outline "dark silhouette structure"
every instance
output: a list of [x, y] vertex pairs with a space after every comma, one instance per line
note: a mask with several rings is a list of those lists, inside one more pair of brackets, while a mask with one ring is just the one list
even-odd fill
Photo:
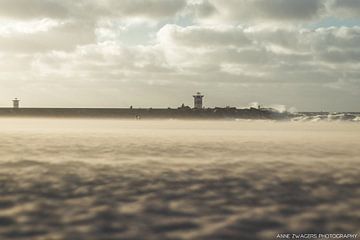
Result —
[[204, 95], [203, 95], [199, 92], [198, 91], [196, 95], [193, 95], [194, 101], [194, 109], [202, 109], [203, 107], [203, 101]]
[[16, 98], [13, 100], [13, 107], [14, 109], [18, 109], [19, 107], [20, 100]]
[[222, 108], [218, 107], [214, 108], [193, 109], [189, 107], [185, 106], [184, 107], [174, 108], [93, 108], [16, 108], [18, 109], [10, 108], [0, 108], [0, 116], [23, 117], [73, 117], [78, 118], [82, 117], [99, 118], [117, 118], [140, 119], [286, 119], [293, 115], [289, 113], [281, 113], [271, 109], [264, 109], [252, 108], [238, 109], [234, 107]]
[[292, 114], [286, 113], [281, 113], [273, 109], [257, 108], [238, 109], [234, 107], [228, 107], [222, 108], [218, 107], [212, 108], [203, 108], [203, 100], [204, 96], [199, 92], [195, 95], [193, 95], [194, 101], [194, 108], [192, 108], [183, 104], [178, 108], [133, 108], [133, 105], [128, 108], [19, 108], [19, 101], [16, 97], [13, 101], [13, 108], [0, 108], [0, 116], [11, 116], [34, 117], [82, 117], [105, 118], [123, 118], [142, 119], [146, 118], [159, 119], [167, 119], [171, 118], [178, 119], [222, 119], [226, 118], [231, 119], [282, 119], [287, 118]]

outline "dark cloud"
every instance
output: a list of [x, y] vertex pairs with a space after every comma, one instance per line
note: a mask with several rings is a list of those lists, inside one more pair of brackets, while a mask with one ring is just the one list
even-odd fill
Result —
[[205, 0], [201, 2], [198, 2], [190, 3], [188, 7], [190, 8], [188, 9], [194, 13], [196, 17], [200, 18], [209, 17], [217, 13], [217, 9], [216, 8], [213, 4], [208, 1], [210, 0]]
[[61, 24], [52, 28], [47, 31], [41, 31], [33, 33], [26, 33], [20, 32], [12, 34], [8, 36], [0, 36], [0, 52], [32, 53], [41, 52], [54, 51], [52, 50], [69, 51], [74, 50], [77, 46], [89, 44], [96, 42], [96, 37], [94, 31], [94, 23], [75, 21]]
[[3, 17], [19, 19], [45, 18], [64, 18], [69, 16], [69, 10], [68, 6], [61, 1], [51, 0], [0, 0], [0, 17]]
[[199, 14], [201, 21], [201, 17], [206, 19], [208, 17], [214, 20], [218, 19], [219, 20], [231, 22], [241, 22], [264, 21], [309, 21], [322, 15], [325, 10], [324, 0], [271, 0], [273, 1], [265, 0], [229, 0], [225, 1], [217, 0], [208, 0], [196, 5], [199, 12], [209, 9], [204, 13], [213, 13], [211, 14]]
[[[358, 48], [360, 41], [360, 32], [359, 27], [342, 27], [338, 28], [332, 27], [313, 30], [305, 30], [266, 28], [255, 28], [251, 27], [247, 28], [231, 27], [226, 28], [208, 27], [182, 27], [171, 25], [167, 25], [158, 33], [159, 41], [165, 45], [171, 45], [179, 48], [183, 47], [188, 48], [190, 53], [201, 49], [200, 54], [210, 54], [214, 57], [205, 57], [203, 61], [208, 61], [212, 60], [222, 62], [231, 59], [231, 62], [242, 62], [256, 64], [264, 63], [267, 58], [274, 64], [284, 61], [289, 62], [302, 60], [307, 61], [317, 58], [331, 62], [352, 62], [356, 63], [359, 60], [357, 56]], [[181, 51], [186, 54], [186, 49]], [[210, 51], [205, 50], [210, 47]]]
[[111, 0], [98, 1], [94, 0], [79, 0], [75, 1], [69, 0], [15, 0], [0, 0], [0, 17], [19, 19], [44, 18], [53, 18], [57, 19], [72, 18], [86, 18], [97, 19], [101, 17], [124, 17], [139, 16], [152, 18], [156, 19], [166, 17], [172, 17], [186, 6], [186, 0], [121, 0], [123, 1]]
[[332, 4], [330, 5], [331, 9], [336, 15], [337, 12], [337, 16], [341, 18], [348, 17], [354, 17], [359, 18], [360, 16], [360, 1], [356, 0], [334, 0]]
[[341, 64], [356, 63], [360, 62], [360, 51], [356, 50], [347, 51], [341, 50], [329, 50], [321, 53], [320, 58], [325, 61], [335, 63]]
[[324, 8], [323, 1], [321, 0], [274, 0], [270, 1], [266, 0], [252, 0], [252, 6], [259, 15], [259, 17], [264, 16], [265, 18], [281, 20], [304, 20], [308, 21], [318, 16]]
[[108, 4], [109, 7], [114, 10], [112, 14], [117, 15], [116, 11], [120, 13], [119, 15], [142, 16], [155, 18], [162, 17], [171, 17], [181, 10], [186, 6], [186, 0], [145, 0], [147, 1], [141, 0], [126, 0], [124, 1], [110, 0]]

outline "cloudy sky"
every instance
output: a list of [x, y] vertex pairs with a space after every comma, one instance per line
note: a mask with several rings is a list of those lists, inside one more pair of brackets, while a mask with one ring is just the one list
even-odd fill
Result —
[[25, 107], [116, 107], [174, 107], [184, 103], [192, 106], [192, 94], [201, 90], [206, 96], [205, 105], [209, 107], [230, 105], [240, 107], [256, 102], [269, 106], [284, 105], [303, 111], [360, 111], [360, 0], [75, 0], [0, 0], [0, 106], [10, 106], [12, 98], [19, 97]]

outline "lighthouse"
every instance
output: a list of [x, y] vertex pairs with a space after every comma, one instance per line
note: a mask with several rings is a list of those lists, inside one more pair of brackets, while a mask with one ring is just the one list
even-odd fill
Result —
[[20, 100], [16, 98], [13, 100], [13, 107], [14, 109], [18, 109], [19, 107]]
[[203, 107], [203, 101], [204, 95], [203, 95], [199, 92], [198, 91], [196, 95], [193, 95], [194, 99], [194, 108], [197, 109], [202, 109]]

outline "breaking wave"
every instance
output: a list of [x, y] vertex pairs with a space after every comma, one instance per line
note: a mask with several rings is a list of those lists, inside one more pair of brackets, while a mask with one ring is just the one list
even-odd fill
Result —
[[296, 115], [290, 119], [293, 121], [309, 121], [313, 122], [324, 121], [332, 122], [330, 121], [339, 121], [356, 122], [360, 122], [360, 113], [303, 113], [299, 114], [294, 114]]

